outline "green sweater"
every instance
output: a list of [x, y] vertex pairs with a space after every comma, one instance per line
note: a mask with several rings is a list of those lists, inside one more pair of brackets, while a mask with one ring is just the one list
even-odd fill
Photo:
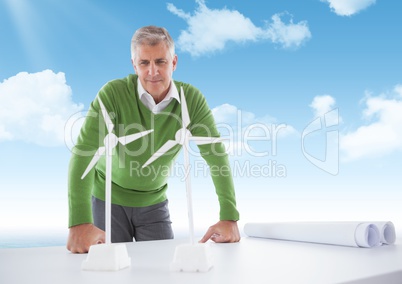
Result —
[[[124, 206], [141, 207], [152, 205], [166, 200], [167, 180], [169, 176], [169, 171], [179, 153], [181, 145], [176, 146], [145, 168], [141, 166], [168, 140], [175, 140], [176, 131], [181, 128], [181, 107], [178, 101], [172, 100], [163, 112], [155, 114], [146, 107], [139, 98], [137, 90], [137, 76], [132, 74], [125, 78], [111, 81], [102, 87], [98, 94], [109, 114], [114, 125], [114, 133], [119, 137], [153, 129], [153, 132], [124, 146], [119, 143], [114, 149], [112, 160], [112, 203]], [[101, 157], [95, 167], [82, 180], [81, 177], [98, 148], [104, 145], [103, 140], [107, 133], [107, 129], [100, 110], [99, 102], [95, 99], [91, 105], [72, 153], [69, 168], [68, 190], [69, 196], [69, 226], [93, 222], [91, 206], [91, 195], [104, 201], [105, 195], [105, 156]], [[234, 186], [227, 155], [222, 143], [199, 145], [200, 153], [210, 167], [210, 172], [214, 183], [220, 206], [220, 220], [239, 220], [239, 214], [236, 207]], [[191, 85], [175, 81], [178, 90], [183, 87], [188, 107], [191, 123], [188, 127], [193, 136], [206, 136], [219, 137], [212, 114], [203, 95]]]

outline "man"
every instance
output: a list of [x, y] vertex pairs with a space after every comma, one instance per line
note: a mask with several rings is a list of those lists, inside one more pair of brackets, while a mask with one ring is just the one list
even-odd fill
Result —
[[[148, 25], [136, 31], [131, 42], [131, 60], [136, 74], [131, 74], [125, 78], [109, 82], [101, 88], [97, 96], [101, 99], [112, 119], [115, 133], [118, 137], [153, 129], [152, 133], [124, 146], [118, 145], [113, 156], [112, 199], [112, 242], [144, 241], [173, 238], [166, 194], [168, 176], [161, 174], [161, 168], [170, 168], [181, 148], [177, 145], [148, 166], [153, 168], [146, 171], [141, 166], [168, 140], [174, 140], [176, 131], [181, 127], [181, 112], [179, 90], [183, 88], [187, 103], [191, 122], [188, 128], [194, 136], [219, 136], [210, 110], [202, 94], [194, 86], [173, 80], [172, 75], [177, 66], [178, 58], [174, 50], [174, 43], [166, 29]], [[105, 161], [102, 157], [84, 179], [80, 178], [96, 150], [102, 145], [106, 127], [100, 115], [100, 106], [98, 100], [94, 100], [72, 153], [69, 170], [69, 233], [67, 247], [72, 253], [86, 253], [91, 245], [105, 242], [104, 219]], [[236, 206], [233, 182], [229, 167], [228, 158], [222, 143], [199, 145], [201, 155], [214, 171], [211, 175], [214, 182], [220, 205], [220, 220], [209, 229], [199, 242], [205, 242], [210, 239], [215, 242], [238, 242], [240, 238], [237, 222], [239, 216]]]

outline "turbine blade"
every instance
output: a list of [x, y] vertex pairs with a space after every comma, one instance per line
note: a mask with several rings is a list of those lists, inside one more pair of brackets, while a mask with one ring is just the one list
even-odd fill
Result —
[[225, 139], [218, 137], [196, 137], [193, 136], [189, 137], [189, 140], [193, 141], [198, 145], [203, 145], [207, 144], [218, 143], [224, 141]]
[[102, 155], [105, 153], [105, 149], [107, 149], [103, 146], [101, 147], [99, 147], [97, 151], [94, 155], [92, 159], [86, 169], [81, 178], [81, 179], [85, 179], [84, 178], [94, 166]]
[[108, 129], [108, 133], [111, 133], [113, 130], [114, 126], [106, 109], [99, 96], [98, 99], [101, 109], [102, 113], [107, 129]]
[[182, 123], [184, 128], [187, 128], [190, 123], [190, 119], [188, 111], [187, 104], [184, 94], [183, 87], [181, 87], [181, 105], [182, 119]]
[[179, 143], [173, 140], [168, 140], [165, 144], [158, 149], [149, 159], [142, 167], [143, 168], [147, 166], [156, 160], [167, 152], [176, 145]]
[[123, 145], [125, 145], [134, 141], [154, 131], [153, 129], [151, 130], [145, 131], [122, 137], [118, 138], [118, 141]]

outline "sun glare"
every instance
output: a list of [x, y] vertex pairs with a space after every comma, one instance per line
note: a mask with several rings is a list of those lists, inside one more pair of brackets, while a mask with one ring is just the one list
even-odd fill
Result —
[[29, 63], [33, 65], [33, 67], [38, 66], [43, 66], [43, 62], [48, 62], [48, 59], [39, 35], [39, 30], [38, 28], [40, 20], [40, 17], [33, 7], [32, 2], [28, 0], [5, 0], [6, 5], [14, 23], [14, 28], [18, 35], [20, 39], [26, 56]]

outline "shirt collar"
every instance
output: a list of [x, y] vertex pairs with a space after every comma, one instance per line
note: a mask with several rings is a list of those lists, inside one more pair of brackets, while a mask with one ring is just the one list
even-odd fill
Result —
[[[176, 99], [180, 104], [180, 97], [176, 86], [174, 83], [173, 78], [171, 81], [169, 90], [167, 94], [163, 100], [161, 101], [169, 101], [172, 99]], [[143, 87], [139, 78], [137, 78], [137, 89], [139, 96], [139, 97], [142, 101], [142, 98], [144, 94], [149, 94], [147, 95], [151, 96]]]

